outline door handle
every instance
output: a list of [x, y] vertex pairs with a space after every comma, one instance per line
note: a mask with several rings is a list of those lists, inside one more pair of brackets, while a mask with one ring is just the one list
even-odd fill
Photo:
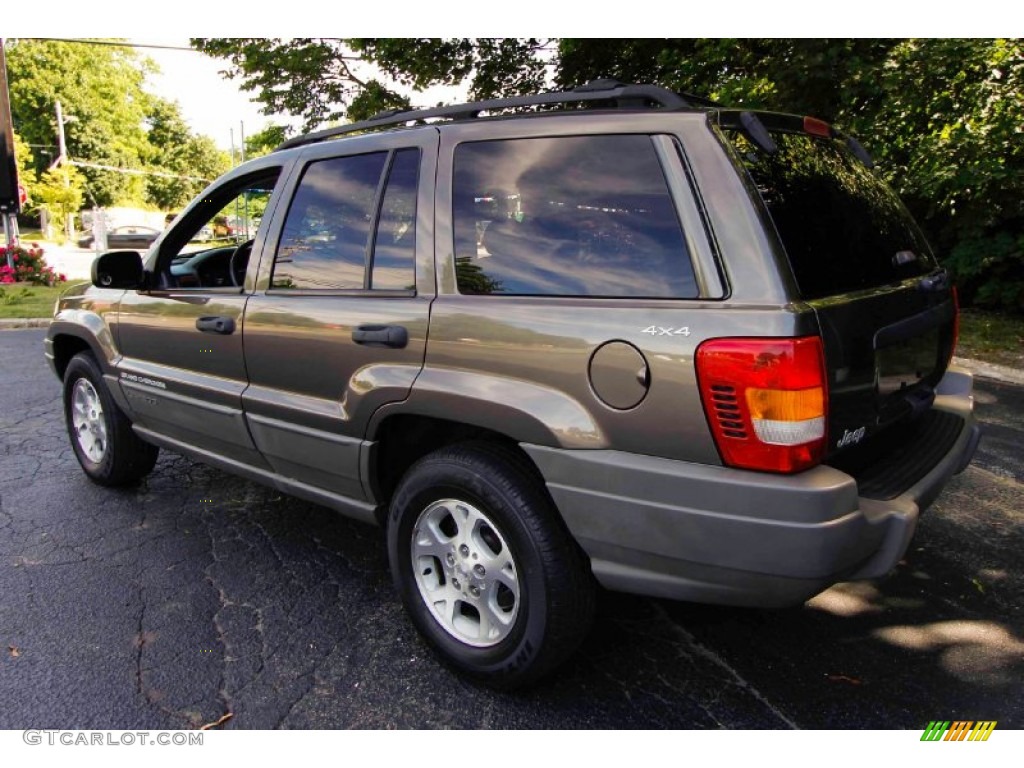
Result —
[[233, 317], [215, 316], [205, 316], [197, 319], [195, 324], [197, 329], [202, 332], [219, 334], [224, 335], [231, 335], [235, 330], [235, 321]]
[[362, 325], [352, 330], [352, 340], [358, 344], [370, 346], [383, 346], [397, 348], [405, 348], [408, 343], [408, 333], [406, 327], [394, 325]]

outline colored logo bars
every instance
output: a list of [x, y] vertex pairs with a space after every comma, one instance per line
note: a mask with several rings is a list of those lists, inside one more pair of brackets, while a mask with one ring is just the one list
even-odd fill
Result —
[[921, 741], [987, 741], [992, 732], [997, 724], [997, 721], [953, 721], [930, 721], [921, 737]]

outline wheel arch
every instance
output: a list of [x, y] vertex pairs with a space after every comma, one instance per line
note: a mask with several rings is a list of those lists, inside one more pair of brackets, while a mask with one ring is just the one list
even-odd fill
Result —
[[444, 447], [465, 443], [482, 443], [492, 446], [511, 457], [536, 479], [538, 486], [548, 498], [562, 523], [561, 516], [547, 490], [543, 476], [533, 459], [520, 447], [518, 440], [508, 434], [472, 423], [413, 413], [392, 413], [376, 422], [373, 439], [362, 466], [363, 481], [372, 497], [378, 501], [378, 518], [382, 525], [386, 522], [387, 508], [397, 486], [410, 467], [421, 458]]
[[119, 356], [114, 346], [111, 334], [102, 317], [94, 313], [80, 312], [93, 318], [93, 323], [99, 323], [102, 329], [96, 334], [90, 326], [58, 318], [52, 322], [45, 341], [47, 359], [56, 376], [63, 382], [68, 363], [78, 354], [88, 351], [95, 360], [102, 374], [111, 395], [119, 407], [130, 416], [134, 413], [122, 392], [117, 377], [115, 366]]
[[507, 435], [474, 424], [415, 413], [394, 413], [381, 419], [375, 425], [370, 451], [364, 463], [364, 483], [383, 507], [388, 503], [400, 479], [414, 463], [424, 456], [446, 446], [472, 441], [485, 441], [499, 443], [518, 449], [517, 443]]
[[[103, 317], [93, 312], [81, 310], [63, 310], [51, 324], [47, 334], [47, 349], [53, 369], [57, 376], [62, 379], [68, 363], [77, 354], [84, 351], [91, 352], [105, 375], [112, 373], [117, 353], [110, 330]], [[69, 312], [75, 316], [68, 317]]]
[[59, 379], [63, 380], [67, 367], [73, 357], [82, 352], [89, 352], [98, 359], [97, 350], [85, 339], [80, 336], [67, 333], [62, 333], [52, 337], [53, 363], [53, 369]]

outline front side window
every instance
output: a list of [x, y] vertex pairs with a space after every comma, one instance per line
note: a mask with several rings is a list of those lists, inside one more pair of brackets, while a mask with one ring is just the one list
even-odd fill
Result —
[[280, 168], [270, 168], [226, 185], [200, 201], [166, 238], [161, 246], [160, 271], [171, 286], [178, 288], [220, 288], [243, 285], [251, 248], [280, 175]]
[[419, 150], [406, 149], [390, 153], [384, 152], [329, 159], [310, 163], [303, 173], [287, 215], [274, 263], [271, 284], [272, 289], [321, 290], [413, 290], [415, 286], [415, 229]]
[[696, 297], [697, 289], [692, 264], [672, 199], [651, 137], [640, 135], [595, 136], [516, 139], [462, 144], [456, 149], [453, 196], [456, 267], [459, 291], [464, 294], [677, 298]]

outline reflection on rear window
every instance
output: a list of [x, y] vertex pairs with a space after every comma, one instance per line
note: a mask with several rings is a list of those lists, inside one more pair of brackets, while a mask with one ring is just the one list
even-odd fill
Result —
[[772, 156], [754, 146], [739, 132], [728, 133], [761, 196], [775, 224], [803, 298], [814, 299], [883, 285], [930, 272], [936, 265], [922, 235], [894, 192], [835, 140], [778, 131], [771, 134], [779, 149]]
[[455, 251], [459, 291], [464, 294], [686, 298], [698, 295], [691, 261], [659, 161], [650, 137], [637, 135], [519, 139], [462, 144], [455, 153], [454, 204]]

